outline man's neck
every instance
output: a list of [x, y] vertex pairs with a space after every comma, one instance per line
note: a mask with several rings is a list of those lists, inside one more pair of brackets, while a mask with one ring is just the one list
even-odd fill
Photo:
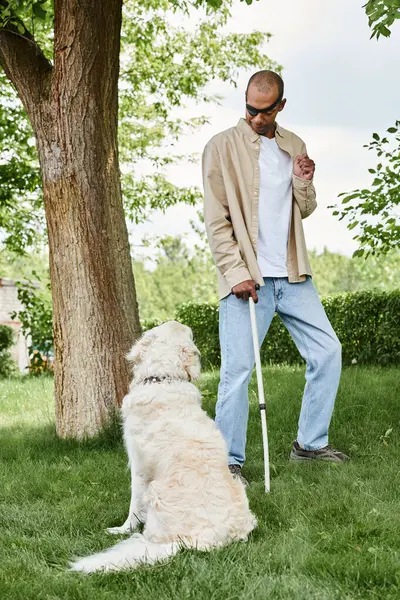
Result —
[[268, 137], [266, 138], [271, 139], [275, 138], [276, 128], [276, 123], [274, 123], [274, 125], [265, 133], [261, 135], [264, 137]]

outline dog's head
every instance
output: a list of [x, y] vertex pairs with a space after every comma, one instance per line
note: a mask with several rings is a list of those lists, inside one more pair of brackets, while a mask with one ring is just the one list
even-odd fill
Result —
[[176, 321], [170, 321], [145, 332], [143, 336], [138, 340], [127, 355], [127, 359], [132, 363], [134, 371], [134, 380], [138, 381], [147, 377], [163, 377], [168, 376], [173, 379], [192, 380], [197, 379], [200, 375], [200, 354], [193, 341], [193, 336], [190, 328]]

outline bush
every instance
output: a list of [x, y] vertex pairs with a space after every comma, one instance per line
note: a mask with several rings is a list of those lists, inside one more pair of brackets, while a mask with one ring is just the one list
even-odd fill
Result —
[[344, 294], [324, 299], [323, 303], [328, 316], [342, 344], [343, 360], [344, 364], [355, 362], [362, 364], [400, 364], [400, 289], [392, 292], [385, 292], [367, 291], [355, 293]]
[[53, 369], [53, 346], [52, 323], [52, 305], [50, 300], [38, 289], [31, 283], [23, 283], [17, 282], [18, 297], [24, 308], [21, 311], [12, 313], [12, 318], [18, 317], [21, 322], [22, 330], [25, 336], [30, 336], [31, 344], [28, 349], [30, 362], [29, 367], [29, 372], [35, 375], [39, 375], [43, 373], [52, 373]]
[[[366, 291], [342, 294], [321, 299], [328, 317], [342, 344], [343, 365], [358, 364], [400, 364], [400, 289], [392, 292]], [[175, 319], [192, 328], [195, 342], [201, 353], [203, 370], [220, 366], [220, 353], [218, 329], [218, 305], [190, 303], [182, 305], [177, 309]], [[278, 363], [301, 364], [303, 360], [290, 336], [277, 315], [275, 315], [261, 350], [261, 359], [263, 363]], [[147, 323], [146, 330], [160, 322]]]
[[[220, 363], [220, 356], [218, 330], [218, 305], [187, 303], [179, 306], [173, 318], [185, 325], [191, 327], [196, 344], [201, 353], [202, 369], [208, 369]], [[153, 328], [161, 324], [166, 321], [158, 319], [148, 319], [141, 322], [143, 332]]]
[[14, 332], [12, 328], [6, 325], [0, 325], [0, 351], [7, 350], [13, 345], [14, 341]]
[[0, 325], [0, 377], [7, 377], [11, 375], [16, 369], [15, 363], [12, 359], [9, 349], [14, 343], [14, 333], [13, 329], [5, 325]]
[[163, 323], [163, 319], [144, 319], [146, 320], [141, 320], [141, 325], [143, 334], [146, 331], [151, 329]]
[[178, 308], [175, 316], [176, 320], [192, 328], [194, 340], [201, 354], [202, 369], [207, 369], [220, 364], [219, 329], [218, 325], [219, 311], [219, 306], [211, 304], [200, 304], [188, 303], [182, 305]]

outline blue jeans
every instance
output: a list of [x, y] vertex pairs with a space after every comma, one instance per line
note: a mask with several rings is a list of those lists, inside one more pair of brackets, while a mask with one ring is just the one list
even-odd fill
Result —
[[[287, 278], [264, 278], [265, 285], [258, 293], [259, 300], [256, 309], [257, 324], [260, 347], [276, 311], [291, 335], [301, 355], [306, 361], [306, 382], [299, 419], [297, 441], [304, 449], [313, 450], [326, 446], [328, 442], [328, 431], [341, 374], [341, 345], [327, 317], [310, 276], [302, 283], [289, 283]], [[248, 302], [237, 298], [232, 294], [220, 301], [220, 313], [219, 326], [221, 353], [221, 369], [216, 410], [216, 423], [227, 443], [230, 464], [244, 465], [248, 414], [248, 386], [255, 362]]]

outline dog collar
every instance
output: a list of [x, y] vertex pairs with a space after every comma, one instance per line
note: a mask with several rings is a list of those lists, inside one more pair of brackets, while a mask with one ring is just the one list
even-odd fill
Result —
[[166, 382], [171, 383], [169, 382], [176, 381], [170, 376], [166, 375], [166, 376], [159, 377], [157, 376], [153, 376], [147, 377], [143, 379], [142, 384], [148, 384]]

